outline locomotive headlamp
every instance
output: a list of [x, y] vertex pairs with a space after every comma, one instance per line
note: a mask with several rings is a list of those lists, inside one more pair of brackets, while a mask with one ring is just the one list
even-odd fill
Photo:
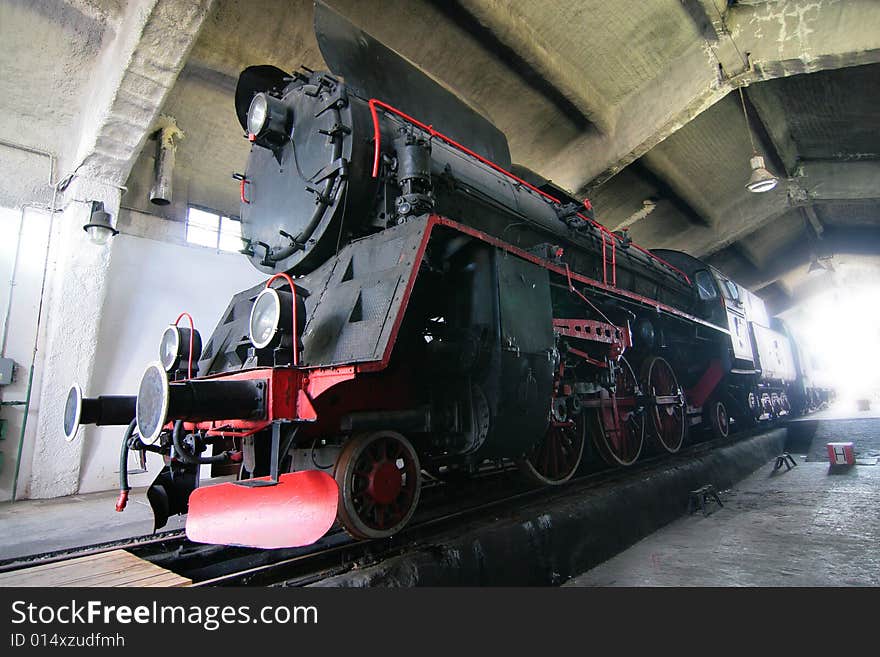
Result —
[[270, 288], [266, 288], [258, 295], [252, 308], [249, 324], [249, 330], [250, 340], [256, 348], [261, 349], [271, 346], [275, 346], [284, 332], [291, 332], [291, 311], [292, 303], [291, 294]]
[[198, 330], [192, 332], [192, 352], [190, 356], [190, 339], [191, 329], [170, 325], [163, 333], [159, 349], [159, 360], [166, 371], [171, 372], [180, 368], [181, 364], [198, 361], [201, 356], [202, 342]]
[[288, 119], [289, 113], [287, 107], [278, 99], [266, 93], [258, 93], [253, 98], [248, 111], [247, 124], [248, 138], [258, 143], [269, 143], [275, 145], [279, 144], [288, 137]]
[[75, 384], [69, 390], [65, 405], [63, 423], [65, 439], [69, 442], [73, 440], [79, 427], [81, 418], [82, 410], [83, 393], [79, 385]]
[[[282, 347], [287, 348], [292, 347], [293, 318], [293, 295], [289, 292], [272, 288], [266, 288], [257, 297], [252, 308], [249, 323], [249, 334], [251, 342], [258, 349]], [[301, 349], [301, 335], [305, 326], [306, 310], [302, 294], [298, 292], [296, 296], [297, 342], [297, 348]]]
[[63, 430], [65, 438], [69, 443], [75, 438], [80, 425], [126, 425], [135, 417], [136, 398], [132, 396], [101, 396], [93, 398], [85, 398], [79, 385], [75, 384], [69, 390], [65, 405], [63, 416]]
[[170, 381], [161, 363], [155, 362], [147, 367], [141, 379], [135, 405], [138, 432], [145, 441], [152, 442], [158, 438], [168, 423], [178, 420], [189, 422], [244, 419], [264, 419], [266, 415], [264, 388], [265, 381], [250, 380], [242, 381], [218, 380], [204, 380]]
[[258, 135], [265, 125], [268, 113], [268, 104], [266, 94], [262, 93], [255, 95], [251, 103], [248, 113], [247, 129], [250, 134]]
[[169, 382], [167, 374], [157, 362], [148, 366], [141, 380], [136, 401], [136, 411], [137, 429], [144, 440], [153, 441], [160, 435], [167, 418], [169, 401], [168, 397], [169, 389]]

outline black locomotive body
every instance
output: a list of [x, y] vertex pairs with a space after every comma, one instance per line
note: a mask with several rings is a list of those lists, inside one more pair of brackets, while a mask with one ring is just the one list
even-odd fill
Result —
[[[163, 340], [163, 358], [146, 370], [137, 398], [137, 417], [126, 433], [122, 457], [131, 449], [162, 452], [167, 465], [148, 493], [160, 527], [170, 514], [189, 512], [187, 531], [193, 540], [274, 547], [314, 542], [336, 521], [361, 539], [392, 535], [407, 523], [418, 503], [422, 471], [443, 479], [476, 471], [486, 461], [514, 460], [526, 476], [541, 484], [561, 484], [576, 472], [590, 443], [609, 464], [632, 465], [646, 448], [675, 453], [699, 424], [725, 436], [732, 428], [793, 411], [787, 394], [800, 378], [787, 335], [773, 328], [757, 299], [698, 260], [676, 252], [650, 253], [595, 222], [591, 208], [520, 167], [513, 175], [505, 137], [494, 126], [407, 62], [319, 3], [315, 31], [332, 74], [308, 71], [290, 76], [269, 66], [245, 70], [236, 93], [236, 112], [253, 145], [246, 172], [239, 175], [245, 252], [257, 268], [271, 275], [268, 282], [236, 294], [202, 350], [194, 329], [170, 328]], [[97, 405], [72, 390], [65, 422], [68, 435], [82, 422], [101, 421], [81, 412]], [[216, 475], [234, 474], [237, 481], [198, 488], [198, 467], [208, 462]]]

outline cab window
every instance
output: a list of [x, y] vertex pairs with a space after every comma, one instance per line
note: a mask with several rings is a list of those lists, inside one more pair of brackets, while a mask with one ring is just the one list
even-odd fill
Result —
[[717, 292], [712, 277], [708, 271], [704, 270], [696, 271], [694, 278], [698, 293], [701, 300], [711, 300], [717, 298]]
[[735, 283], [724, 277], [719, 275], [718, 278], [722, 292], [727, 299], [735, 301], [739, 300], [739, 296], [738, 289]]

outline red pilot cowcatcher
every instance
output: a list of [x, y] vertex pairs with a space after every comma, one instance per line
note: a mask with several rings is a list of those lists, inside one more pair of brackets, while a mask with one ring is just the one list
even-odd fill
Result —
[[311, 470], [279, 475], [278, 484], [271, 484], [269, 477], [248, 481], [265, 481], [269, 486], [248, 487], [230, 482], [196, 489], [190, 496], [186, 533], [188, 538], [195, 542], [246, 546], [266, 549], [309, 545], [321, 538], [331, 527], [336, 519], [338, 499], [338, 488], [334, 479], [323, 471]]
[[266, 428], [272, 428], [272, 476], [207, 486], [194, 490], [189, 497], [186, 533], [190, 540], [203, 543], [239, 545], [266, 549], [309, 545], [321, 538], [335, 522], [340, 491], [334, 478], [322, 471], [302, 471], [278, 475], [282, 424], [316, 421], [317, 416], [311, 401], [333, 385], [354, 378], [355, 367], [307, 371], [290, 369], [259, 369], [214, 378], [230, 380], [258, 379], [267, 382], [268, 402], [268, 417], [264, 420], [208, 422], [197, 425], [211, 433], [230, 436], [245, 435]]

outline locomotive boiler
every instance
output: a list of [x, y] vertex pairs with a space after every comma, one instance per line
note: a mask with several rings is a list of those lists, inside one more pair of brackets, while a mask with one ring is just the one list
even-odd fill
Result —
[[[318, 2], [314, 19], [318, 42], [329, 70], [287, 73], [269, 65], [244, 70], [235, 93], [235, 111], [252, 146], [246, 169], [235, 176], [240, 187], [243, 252], [268, 280], [235, 295], [205, 345], [193, 325], [174, 323], [162, 336], [159, 361], [146, 368], [136, 397], [84, 399], [78, 388], [70, 390], [64, 433], [71, 438], [81, 422], [128, 424], [121, 447], [121, 509], [127, 498], [125, 463], [130, 450], [161, 453], [166, 465], [147, 493], [160, 528], [171, 514], [188, 513], [187, 533], [194, 541], [275, 547], [313, 543], [337, 521], [356, 538], [382, 538], [401, 531], [416, 510], [423, 474], [447, 480], [474, 472], [488, 461], [512, 460], [535, 484], [560, 485], [576, 473], [591, 445], [611, 465], [630, 466], [646, 449], [676, 453], [699, 424], [725, 436], [732, 422], [746, 424], [791, 410], [785, 392], [796, 377], [787, 336], [757, 318], [760, 301], [698, 260], [676, 252], [651, 253], [597, 222], [591, 207], [510, 160], [506, 138], [490, 121], [398, 55]], [[200, 487], [200, 466], [235, 480]], [[779, 362], [762, 362], [774, 343]]]

